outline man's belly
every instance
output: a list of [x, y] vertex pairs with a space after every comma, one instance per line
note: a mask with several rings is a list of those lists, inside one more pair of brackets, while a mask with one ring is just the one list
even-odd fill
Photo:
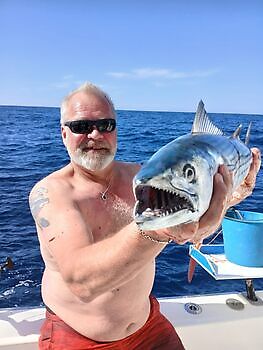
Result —
[[54, 271], [46, 270], [43, 276], [42, 285], [42, 296], [44, 303], [62, 319], [66, 323], [81, 334], [91, 339], [98, 341], [112, 341], [124, 338], [132, 334], [144, 325], [149, 315], [150, 309], [149, 295], [152, 287], [154, 276], [154, 265], [153, 263], [146, 266], [144, 270], [135, 278], [127, 283], [96, 298], [90, 302], [85, 302], [74, 295], [63, 281], [59, 273]]

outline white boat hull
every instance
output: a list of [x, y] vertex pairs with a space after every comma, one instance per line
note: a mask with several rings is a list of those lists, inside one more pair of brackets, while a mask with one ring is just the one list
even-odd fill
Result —
[[[239, 294], [225, 294], [221, 295], [201, 296], [166, 299], [160, 299], [162, 313], [169, 319], [175, 328], [182, 340], [184, 345], [187, 350], [249, 350], [263, 350], [263, 304], [257, 305], [251, 305], [243, 295]], [[184, 310], [187, 303], [194, 303], [202, 307], [202, 312], [199, 314], [190, 314]], [[244, 309], [240, 310], [234, 310], [226, 305], [226, 300], [230, 299], [238, 300], [244, 305]], [[263, 298], [263, 291], [256, 293], [258, 297]]]
[[[174, 326], [181, 338], [187, 350], [249, 350], [263, 350], [263, 304], [251, 304], [242, 294], [218, 294], [220, 295], [194, 296], [170, 298], [159, 298], [161, 310]], [[0, 350], [36, 350], [39, 333], [40, 328], [45, 316], [45, 308], [7, 308], [5, 309], [0, 309]], [[194, 303], [202, 309], [201, 313], [197, 314], [190, 314], [185, 310], [185, 306], [190, 303]], [[226, 305], [226, 300], [233, 299], [241, 302], [244, 308], [241, 310], [235, 310]], [[259, 298], [263, 299], [263, 290], [256, 293]]]

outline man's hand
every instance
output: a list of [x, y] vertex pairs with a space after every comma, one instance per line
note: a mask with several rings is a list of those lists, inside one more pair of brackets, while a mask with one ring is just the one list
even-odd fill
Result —
[[218, 173], [214, 175], [213, 193], [209, 207], [205, 214], [200, 218], [199, 222], [184, 224], [162, 230], [162, 234], [165, 234], [179, 244], [183, 244], [187, 242], [199, 243], [200, 242], [214, 232], [219, 227], [228, 208], [240, 202], [252, 193], [256, 180], [256, 176], [260, 168], [261, 160], [260, 151], [256, 148], [252, 148], [253, 159], [249, 173], [243, 182], [236, 191], [233, 192], [233, 185], [232, 176], [227, 167], [223, 165], [219, 167]]
[[229, 207], [235, 205], [239, 203], [251, 194], [255, 186], [257, 173], [259, 172], [261, 164], [261, 154], [259, 149], [257, 148], [253, 148], [251, 149], [253, 157], [253, 158], [249, 173], [241, 185], [233, 193], [232, 197], [229, 202]]

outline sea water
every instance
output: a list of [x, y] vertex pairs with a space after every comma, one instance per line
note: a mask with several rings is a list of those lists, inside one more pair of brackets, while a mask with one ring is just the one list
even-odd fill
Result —
[[[42, 305], [40, 293], [41, 278], [44, 267], [40, 254], [38, 241], [34, 224], [28, 205], [28, 195], [33, 185], [43, 177], [67, 164], [69, 160], [60, 136], [59, 108], [36, 107], [0, 106], [0, 258], [0, 264], [3, 264], [9, 255], [14, 261], [14, 269], [0, 272], [0, 307], [27, 306]], [[159, 148], [175, 138], [189, 132], [195, 113], [136, 111], [118, 111], [118, 145], [117, 160], [143, 163]], [[187, 281], [187, 273], [189, 260], [188, 251], [188, 244], [180, 245], [173, 243], [166, 247], [157, 259], [157, 271], [153, 291], [156, 296], [176, 296], [196, 294], [207, 294], [219, 292], [245, 291], [244, 281], [236, 280], [216, 281], [198, 265], [191, 285]], [[253, 124], [250, 145], [263, 148], [263, 115], [217, 114], [210, 114], [212, 119], [218, 126], [222, 126], [226, 134], [230, 135], [241, 122], [246, 128], [251, 120]], [[245, 200], [238, 208], [245, 210], [263, 212], [263, 175], [261, 170], [259, 174], [256, 187], [252, 196]], [[263, 289], [263, 279], [258, 279], [253, 281], [256, 288]], [[214, 243], [222, 244], [222, 235], [218, 235]]]

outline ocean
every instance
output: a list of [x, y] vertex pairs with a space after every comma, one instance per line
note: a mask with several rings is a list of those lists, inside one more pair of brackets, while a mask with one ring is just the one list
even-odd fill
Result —
[[[0, 275], [0, 307], [29, 306], [35, 306], [42, 305], [40, 293], [41, 279], [44, 266], [40, 255], [39, 246], [34, 223], [29, 210], [28, 201], [28, 195], [33, 185], [48, 174], [66, 165], [69, 160], [60, 136], [59, 113], [59, 108], [41, 107], [0, 106], [0, 222], [0, 264], [5, 263], [7, 256], [11, 257], [14, 263], [14, 269], [2, 271]], [[127, 111], [119, 110], [118, 115], [118, 146], [117, 159], [142, 163], [146, 160], [159, 148], [175, 138], [190, 131], [195, 113], [136, 111]], [[181, 246], [173, 243], [166, 247], [157, 259], [157, 270], [153, 290], [153, 294], [158, 297], [231, 292], [245, 290], [245, 283], [241, 280], [234, 280], [216, 281], [198, 265], [191, 285], [187, 281], [187, 273], [189, 260], [187, 244]], [[217, 114], [210, 113], [211, 119], [229, 136], [241, 122], [246, 129], [251, 120], [253, 124], [250, 145], [263, 149], [263, 115]], [[263, 176], [261, 168], [253, 195], [237, 207], [240, 209], [263, 212]], [[256, 289], [263, 289], [263, 279], [254, 279], [254, 285]], [[218, 235], [214, 243], [222, 244], [222, 235]]]

